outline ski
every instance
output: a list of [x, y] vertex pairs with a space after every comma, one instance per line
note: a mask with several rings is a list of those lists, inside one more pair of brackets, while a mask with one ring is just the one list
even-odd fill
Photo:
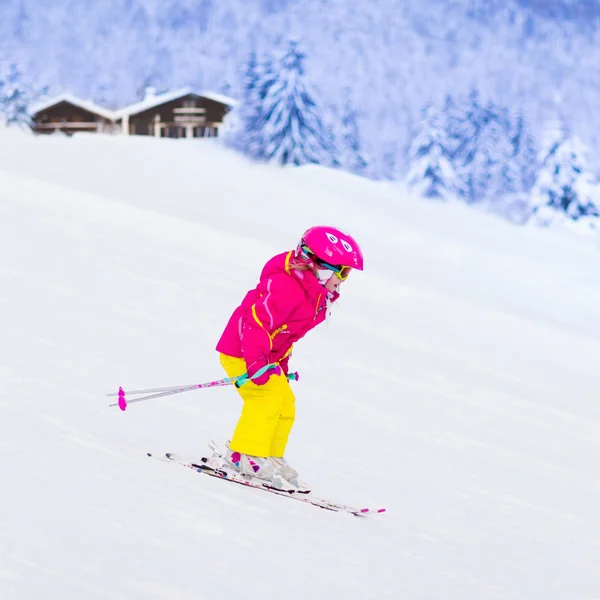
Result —
[[204, 458], [198, 463], [181, 458], [171, 452], [163, 455], [158, 455], [148, 452], [147, 456], [166, 462], [175, 463], [199, 473], [241, 485], [302, 502], [327, 510], [335, 512], [343, 512], [362, 517], [378, 514], [386, 512], [385, 508], [374, 509], [370, 508], [357, 508], [342, 504], [333, 502], [313, 496], [312, 493], [304, 493], [296, 491], [279, 489], [268, 485], [255, 478], [245, 476], [225, 468], [214, 468], [209, 465], [209, 459]]

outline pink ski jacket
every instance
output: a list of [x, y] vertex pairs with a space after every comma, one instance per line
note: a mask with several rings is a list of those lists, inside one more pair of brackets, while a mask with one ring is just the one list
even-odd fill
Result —
[[257, 287], [247, 293], [241, 304], [232, 314], [216, 347], [219, 352], [232, 357], [244, 358], [247, 366], [268, 364], [281, 361], [288, 356], [294, 343], [299, 340], [309, 331], [325, 320], [327, 311], [327, 297], [333, 303], [339, 296], [338, 292], [331, 293], [325, 289], [313, 272], [290, 268], [290, 261], [293, 261], [294, 251], [289, 251], [275, 256], [267, 262], [263, 269]]

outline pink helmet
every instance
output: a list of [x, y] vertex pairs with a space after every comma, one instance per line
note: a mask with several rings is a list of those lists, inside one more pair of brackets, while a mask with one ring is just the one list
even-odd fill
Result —
[[343, 267], [363, 271], [363, 255], [358, 243], [348, 234], [335, 227], [323, 226], [315, 226], [308, 229], [303, 235], [296, 251], [296, 256], [313, 262], [318, 266], [324, 267], [336, 271], [341, 271]]

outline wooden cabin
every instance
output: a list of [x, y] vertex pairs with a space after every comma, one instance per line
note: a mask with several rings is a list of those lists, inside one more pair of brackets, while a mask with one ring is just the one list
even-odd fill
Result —
[[114, 133], [119, 130], [114, 113], [108, 109], [99, 106], [89, 101], [81, 100], [69, 94], [64, 94], [52, 98], [31, 107], [32, 130], [39, 134], [48, 134], [60, 132], [70, 135], [77, 132], [89, 132]]
[[225, 115], [237, 102], [232, 98], [211, 92], [195, 92], [187, 88], [156, 95], [151, 87], [146, 92], [145, 99], [116, 112], [116, 122], [120, 125], [122, 133], [126, 135], [142, 135], [159, 137], [180, 138], [216, 137]]

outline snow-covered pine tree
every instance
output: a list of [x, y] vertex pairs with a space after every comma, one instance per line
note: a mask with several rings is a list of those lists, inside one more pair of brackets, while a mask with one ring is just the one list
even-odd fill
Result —
[[306, 76], [304, 66], [305, 54], [300, 51], [297, 42], [291, 41], [285, 54], [278, 62], [270, 79], [266, 81], [264, 97], [260, 117], [257, 124], [261, 139], [260, 157], [272, 162], [283, 165], [288, 164], [300, 165], [308, 163], [327, 165], [335, 164], [335, 151], [331, 146], [329, 133], [315, 98], [315, 93], [310, 82]]
[[258, 62], [256, 52], [251, 50], [245, 63], [242, 81], [242, 89], [241, 100], [242, 106], [250, 104], [259, 78], [259, 73]]
[[519, 110], [513, 115], [511, 127], [511, 133], [510, 137], [513, 148], [513, 153], [514, 159], [519, 168], [521, 183], [520, 189], [525, 192], [529, 192], [534, 184], [536, 176], [538, 163], [538, 154], [534, 138], [522, 111]]
[[530, 218], [532, 209], [531, 202], [531, 191], [536, 179], [538, 166], [538, 155], [535, 140], [522, 113], [517, 111], [513, 116], [512, 125], [511, 143], [513, 148], [513, 154], [511, 162], [517, 167], [520, 185], [519, 189], [515, 194], [505, 197], [500, 211], [503, 216], [512, 222], [522, 224], [526, 223]]
[[[498, 106], [490, 101], [484, 108], [481, 104], [478, 92], [473, 90], [465, 102], [456, 104], [450, 96], [447, 97], [444, 109], [444, 117], [448, 142], [448, 155], [456, 171], [459, 183], [457, 185], [458, 195], [464, 198], [468, 203], [486, 202], [495, 204], [494, 210], [500, 210], [499, 204], [512, 195], [523, 191], [527, 177], [531, 187], [530, 156], [532, 141], [524, 128], [524, 121], [517, 123], [507, 108]], [[529, 161], [527, 166], [522, 164], [523, 159]]]
[[483, 125], [484, 111], [480, 104], [478, 91], [473, 90], [465, 101], [456, 102], [449, 94], [446, 98], [443, 114], [448, 142], [448, 155], [457, 174], [457, 180], [456, 189], [457, 195], [469, 202], [475, 201], [474, 194], [476, 187], [470, 165], [474, 161], [480, 132]]
[[31, 85], [17, 64], [0, 61], [0, 120], [5, 122], [8, 125], [26, 125], [30, 124], [29, 108], [34, 99], [34, 92]]
[[560, 117], [556, 117], [549, 120], [544, 124], [541, 137], [541, 141], [538, 158], [538, 163], [543, 166], [556, 152], [559, 146], [565, 141], [568, 136], [568, 131], [565, 121]]
[[430, 198], [447, 199], [455, 195], [458, 183], [457, 176], [449, 156], [448, 147], [449, 143], [441, 114], [433, 105], [426, 105], [422, 111], [422, 116], [409, 150], [409, 171], [407, 177], [408, 184], [419, 192], [423, 197]]
[[335, 120], [335, 111], [329, 110], [325, 110], [323, 113], [323, 122], [325, 134], [324, 137], [326, 147], [329, 148], [331, 153], [329, 166], [333, 168], [340, 168], [341, 166], [339, 151], [339, 146], [337, 142], [337, 137], [336, 132], [339, 128], [339, 122]]
[[[396, 180], [399, 175], [399, 156], [400, 152], [398, 138], [394, 133], [390, 132], [381, 135], [377, 141], [377, 146], [380, 151], [377, 161], [372, 161], [369, 167], [370, 178], [377, 180]], [[385, 131], [385, 127], [381, 128]]]
[[522, 186], [520, 168], [515, 159], [514, 146], [510, 138], [511, 130], [511, 123], [507, 109], [498, 107], [490, 102], [485, 111], [476, 156], [476, 161], [479, 165], [478, 174], [480, 180], [485, 180], [486, 184], [480, 190], [479, 198], [495, 204], [501, 204], [503, 199], [521, 190]]
[[557, 146], [547, 158], [539, 173], [533, 192], [534, 212], [540, 224], [548, 224], [557, 216], [564, 215], [571, 220], [577, 220], [583, 217], [600, 217], [600, 187], [595, 176], [589, 169], [586, 157], [587, 149], [579, 137], [574, 136], [568, 138]]
[[251, 140], [251, 135], [254, 130], [254, 122], [260, 107], [255, 98], [257, 85], [259, 78], [259, 69], [256, 52], [252, 50], [243, 66], [241, 74], [241, 91], [239, 104], [229, 113], [226, 119], [226, 125], [223, 135], [224, 142], [242, 152], [250, 154]]
[[448, 140], [447, 148], [450, 159], [454, 160], [458, 157], [463, 135], [463, 122], [465, 117], [464, 113], [458, 105], [454, 98], [449, 94], [447, 94], [443, 105], [442, 114], [445, 132]]
[[256, 65], [256, 76], [255, 83], [249, 91], [248, 104], [250, 108], [249, 117], [246, 121], [246, 136], [248, 141], [247, 152], [252, 157], [265, 160], [264, 121], [265, 99], [268, 91], [276, 79], [278, 66], [277, 61], [271, 54], [265, 54], [260, 62]]
[[227, 124], [227, 129], [223, 137], [226, 144], [255, 159], [264, 159], [263, 120], [264, 98], [269, 87], [275, 79], [274, 62], [271, 56], [266, 54], [259, 63], [255, 50], [251, 50], [241, 72], [241, 86], [240, 102], [226, 118]]
[[[491, 103], [485, 108], [481, 106], [478, 91], [472, 91], [464, 105], [464, 115], [460, 118], [454, 118], [454, 128], [450, 131], [454, 149], [452, 156], [453, 162], [461, 183], [458, 187], [461, 196], [469, 203], [477, 203], [497, 195], [500, 184], [500, 174], [503, 164], [501, 158], [506, 152], [506, 144], [502, 144], [502, 138], [505, 137], [503, 123], [497, 110]], [[501, 144], [501, 148], [496, 147]]]
[[481, 105], [478, 90], [472, 90], [465, 102], [457, 106], [457, 111], [458, 115], [453, 118], [453, 126], [449, 132], [454, 141], [453, 159], [465, 166], [473, 161], [477, 148], [479, 139], [479, 135], [485, 123], [486, 115], [486, 111]]
[[341, 140], [340, 147], [340, 165], [347, 171], [360, 175], [364, 175], [368, 166], [367, 160], [363, 151], [360, 133], [357, 120], [358, 118], [358, 112], [354, 106], [350, 89], [346, 89], [341, 121], [340, 136]]
[[481, 132], [476, 162], [480, 160], [479, 171], [488, 177], [484, 198], [490, 210], [516, 223], [524, 223], [529, 218], [531, 211], [529, 192], [533, 184], [537, 167], [534, 141], [526, 125], [525, 120], [520, 110], [512, 110], [489, 103], [486, 109], [485, 124]]

